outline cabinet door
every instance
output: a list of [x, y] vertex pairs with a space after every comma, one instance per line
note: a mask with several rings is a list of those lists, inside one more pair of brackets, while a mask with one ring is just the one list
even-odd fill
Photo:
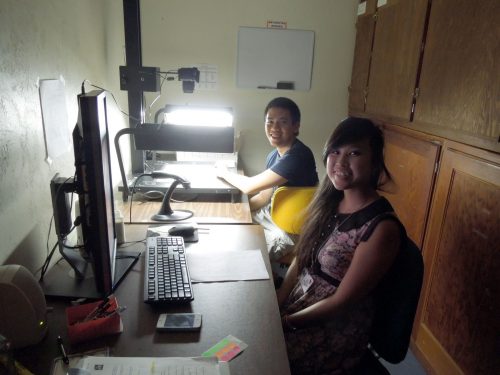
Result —
[[353, 62], [351, 82], [349, 88], [349, 114], [354, 115], [364, 112], [365, 106], [365, 96], [367, 88], [373, 37], [375, 22], [374, 16], [376, 7], [376, 0], [367, 0], [360, 2], [358, 9], [358, 15], [356, 23], [356, 39]]
[[455, 140], [496, 151], [500, 151], [500, 24], [498, 20], [500, 13], [500, 0], [433, 0], [429, 21], [428, 30], [419, 86], [419, 95], [416, 102], [414, 118], [417, 128]]
[[500, 155], [484, 151], [452, 142], [446, 142], [444, 149], [424, 249], [425, 274], [422, 305], [417, 319], [416, 340], [417, 356], [427, 362], [436, 374], [497, 374], [500, 367], [499, 344], [500, 318]]
[[418, 135], [414, 132], [408, 131], [396, 126], [385, 125], [384, 129], [385, 147], [384, 154], [386, 165], [392, 176], [394, 184], [386, 186], [387, 190], [379, 192], [388, 199], [405, 227], [410, 238], [422, 249], [425, 230], [431, 203], [437, 164], [441, 148], [441, 143], [423, 135]]
[[409, 121], [412, 109], [414, 92], [416, 85], [419, 64], [425, 23], [427, 11], [428, 0], [387, 0], [387, 4], [377, 8], [377, 18], [368, 87], [366, 109], [367, 113], [378, 118], [395, 121]]

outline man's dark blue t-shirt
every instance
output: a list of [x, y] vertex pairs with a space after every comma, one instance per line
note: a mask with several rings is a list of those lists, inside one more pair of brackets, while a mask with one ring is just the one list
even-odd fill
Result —
[[284, 186], [315, 186], [319, 182], [314, 157], [312, 151], [304, 144], [300, 140], [296, 139], [294, 143], [288, 151], [281, 157], [276, 149], [269, 153], [266, 160], [266, 169], [270, 169], [287, 180]]

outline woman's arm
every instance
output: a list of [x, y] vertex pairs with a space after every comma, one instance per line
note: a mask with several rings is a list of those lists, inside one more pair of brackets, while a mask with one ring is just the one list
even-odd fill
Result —
[[278, 303], [279, 307], [281, 307], [297, 282], [298, 272], [298, 267], [296, 258], [294, 258], [289, 268], [288, 269], [284, 279], [281, 286], [277, 291], [277, 295]]
[[288, 325], [299, 328], [330, 319], [337, 313], [356, 302], [369, 293], [378, 283], [392, 264], [400, 246], [400, 229], [398, 224], [391, 220], [386, 220], [379, 223], [368, 240], [360, 243], [355, 252], [351, 263], [344, 277], [335, 293], [329, 297], [287, 317]]

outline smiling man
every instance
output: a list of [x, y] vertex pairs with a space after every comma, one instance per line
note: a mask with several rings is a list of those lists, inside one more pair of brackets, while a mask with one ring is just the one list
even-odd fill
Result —
[[264, 110], [265, 122], [265, 133], [269, 142], [275, 149], [268, 154], [266, 161], [266, 170], [254, 176], [246, 176], [232, 173], [223, 167], [219, 167], [218, 176], [239, 189], [244, 193], [251, 195], [250, 201], [250, 207], [253, 213], [253, 220], [264, 227], [268, 249], [271, 260], [278, 260], [291, 251], [294, 243], [291, 237], [281, 230], [272, 222], [270, 214], [270, 204], [273, 193], [276, 188], [282, 186], [315, 186], [318, 182], [318, 178], [315, 161], [312, 151], [298, 139], [301, 115], [297, 104], [288, 98], [279, 97], [270, 101]]

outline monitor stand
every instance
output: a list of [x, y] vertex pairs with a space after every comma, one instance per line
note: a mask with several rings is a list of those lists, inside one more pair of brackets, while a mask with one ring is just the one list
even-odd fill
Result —
[[[91, 265], [88, 262], [84, 268], [84, 278], [76, 278], [74, 269], [63, 259], [62, 259], [52, 267], [44, 276], [43, 281], [39, 282], [44, 292], [45, 296], [72, 298], [79, 298], [100, 299], [104, 297], [103, 293], [97, 291]], [[120, 283], [139, 258], [140, 252], [123, 251], [119, 250], [115, 262], [115, 273], [113, 290], [116, 290]]]

